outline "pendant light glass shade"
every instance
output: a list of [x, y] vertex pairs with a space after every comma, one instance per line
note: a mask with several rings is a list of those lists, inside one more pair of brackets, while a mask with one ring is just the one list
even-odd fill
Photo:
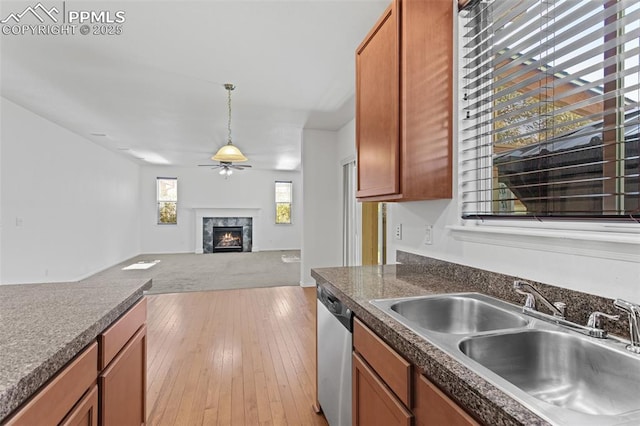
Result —
[[218, 151], [211, 159], [215, 161], [230, 162], [243, 162], [248, 160], [237, 147], [232, 145], [230, 141], [228, 144], [221, 147]]
[[215, 161], [228, 162], [244, 162], [248, 160], [237, 147], [232, 144], [231, 133], [231, 92], [236, 87], [232, 84], [228, 83], [223, 86], [228, 92], [228, 140], [227, 144], [220, 148], [216, 154], [211, 159]]

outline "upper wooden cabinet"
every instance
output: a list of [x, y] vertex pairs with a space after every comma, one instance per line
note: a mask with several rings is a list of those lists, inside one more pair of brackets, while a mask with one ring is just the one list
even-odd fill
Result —
[[356, 54], [356, 143], [358, 159], [358, 199], [373, 201], [406, 201], [452, 198], [452, 121], [453, 71], [453, 3], [449, 0], [394, 0], [358, 48]]
[[400, 20], [398, 16], [398, 1], [395, 0], [385, 11], [356, 52], [356, 136], [358, 160], [358, 197], [365, 197], [396, 194], [400, 191], [399, 170], [400, 153], [398, 144], [399, 128], [399, 98]]

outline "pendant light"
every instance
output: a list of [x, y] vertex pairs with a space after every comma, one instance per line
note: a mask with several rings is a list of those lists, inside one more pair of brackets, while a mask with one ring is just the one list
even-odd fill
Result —
[[236, 162], [244, 162], [248, 160], [237, 147], [232, 144], [231, 131], [231, 93], [236, 87], [232, 84], [228, 83], [223, 85], [228, 92], [228, 139], [227, 144], [220, 148], [216, 154], [212, 158], [211, 160], [229, 163]]

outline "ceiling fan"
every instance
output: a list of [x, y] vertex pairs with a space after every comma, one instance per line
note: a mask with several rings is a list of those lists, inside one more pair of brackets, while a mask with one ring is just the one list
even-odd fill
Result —
[[234, 169], [237, 170], [241, 170], [252, 167], [251, 165], [243, 164], [234, 164], [230, 161], [220, 161], [220, 164], [208, 165], [197, 165], [203, 167], [209, 167], [213, 169], [220, 168], [219, 174], [227, 177], [232, 174]]
[[233, 164], [239, 162], [244, 162], [248, 160], [237, 147], [233, 145], [231, 135], [231, 91], [235, 89], [235, 85], [228, 83], [223, 85], [228, 92], [228, 139], [227, 144], [220, 148], [217, 152], [211, 159], [220, 163], [216, 165], [198, 165], [202, 167], [210, 167], [213, 169], [220, 168], [219, 174], [225, 176], [225, 179], [233, 173], [233, 169], [240, 170], [251, 167], [250, 165], [242, 164]]

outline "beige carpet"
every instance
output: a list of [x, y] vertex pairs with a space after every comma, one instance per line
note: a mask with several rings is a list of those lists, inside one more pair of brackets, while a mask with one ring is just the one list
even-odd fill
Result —
[[[152, 294], [203, 291], [260, 287], [288, 286], [299, 285], [300, 279], [300, 265], [299, 261], [300, 251], [269, 251], [245, 253], [181, 254], [169, 254], [141, 255], [106, 270], [89, 278], [99, 277], [120, 278], [152, 278], [153, 286], [147, 293]], [[146, 269], [121, 270], [123, 268], [141, 262], [150, 262], [160, 260], [155, 265]]]

